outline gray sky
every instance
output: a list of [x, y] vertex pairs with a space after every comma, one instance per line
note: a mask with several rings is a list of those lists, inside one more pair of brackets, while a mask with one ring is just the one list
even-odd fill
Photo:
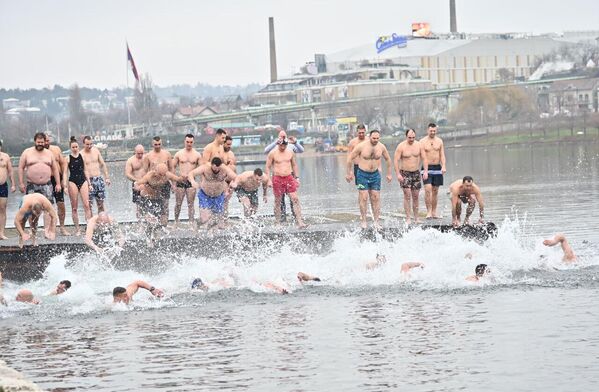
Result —
[[[269, 79], [268, 40], [268, 16], [275, 16], [278, 68], [279, 76], [286, 75], [313, 58], [314, 53], [329, 53], [376, 41], [377, 36], [393, 33], [409, 34], [411, 22], [430, 22], [432, 31], [445, 32], [449, 30], [449, 0], [390, 1], [318, 0], [289, 1], [285, 0], [228, 0], [210, 1], [174, 0], [168, 1], [146, 0], [64, 0], [30, 1], [0, 0], [0, 88], [68, 86], [74, 83], [84, 86], [107, 88], [126, 85], [125, 39], [128, 40], [139, 71], [150, 74], [155, 84], [162, 85], [203, 82], [213, 84], [228, 84], [267, 83]], [[599, 30], [599, 0], [547, 0], [543, 1], [511, 0], [494, 1], [478, 0], [456, 0], [459, 32], [557, 32], [567, 30]]]

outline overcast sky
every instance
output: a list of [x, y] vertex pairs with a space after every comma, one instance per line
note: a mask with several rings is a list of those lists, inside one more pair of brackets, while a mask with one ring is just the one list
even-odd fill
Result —
[[[320, 0], [221, 0], [217, 1], [181, 0], [162, 1], [154, 0], [40, 0], [36, 1], [0, 0], [0, 88], [68, 86], [76, 82], [82, 86], [107, 88], [126, 85], [126, 63], [125, 40], [129, 43], [139, 71], [150, 74], [155, 84], [162, 85], [199, 82], [231, 85], [255, 82], [266, 84], [269, 80], [268, 39], [268, 16], [275, 17], [278, 68], [279, 76], [288, 75], [306, 62], [313, 60], [314, 53], [329, 53], [376, 41], [377, 36], [393, 33], [409, 34], [411, 22], [429, 22], [433, 31], [446, 33], [449, 29], [449, 0], [390, 1]], [[471, 33], [482, 32], [558, 32], [566, 30], [599, 30], [599, 0], [547, 0], [543, 1], [509, 0], [494, 1], [478, 0], [457, 0], [458, 31]]]

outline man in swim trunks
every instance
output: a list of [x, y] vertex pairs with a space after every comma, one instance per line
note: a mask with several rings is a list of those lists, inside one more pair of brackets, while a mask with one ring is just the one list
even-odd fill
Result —
[[265, 204], [267, 201], [267, 192], [269, 180], [259, 167], [252, 171], [246, 171], [238, 175], [235, 181], [230, 185], [235, 191], [240, 202], [244, 208], [244, 216], [249, 217], [253, 215], [258, 211], [259, 204], [258, 190], [262, 184], [263, 192], [263, 200]]
[[144, 281], [140, 280], [136, 280], [128, 285], [126, 288], [117, 286], [113, 290], [113, 303], [117, 303], [121, 302], [127, 304], [129, 304], [133, 297], [137, 292], [139, 288], [143, 288], [149, 291], [154, 297], [161, 298], [164, 294], [162, 290], [155, 287]]
[[[227, 135], [225, 139], [225, 142], [223, 146], [224, 153], [223, 157], [223, 163], [228, 167], [236, 174], [236, 163], [237, 163], [235, 155], [232, 150], [232, 146], [233, 140], [231, 136]], [[228, 218], [228, 207], [229, 201], [232, 196], [233, 192], [233, 188], [229, 187], [225, 193], [225, 218]]]
[[406, 130], [406, 140], [400, 143], [395, 150], [394, 159], [394, 165], [397, 178], [403, 191], [404, 199], [404, 208], [406, 216], [406, 224], [410, 224], [413, 216], [416, 223], [421, 223], [420, 219], [418, 215], [419, 201], [419, 192], [421, 188], [421, 176], [420, 172], [421, 162], [424, 169], [422, 177], [426, 181], [428, 177], [428, 164], [425, 152], [420, 142], [416, 141], [416, 132], [412, 129]]
[[13, 194], [16, 190], [16, 186], [12, 164], [9, 155], [3, 152], [2, 151], [2, 143], [0, 140], [0, 240], [8, 239], [5, 235], [6, 213], [9, 187], [7, 182], [10, 178], [10, 189]]
[[[54, 197], [54, 191], [59, 192], [62, 188], [60, 181], [59, 165], [50, 151], [45, 148], [45, 143], [46, 135], [41, 132], [37, 132], [34, 137], [35, 146], [26, 149], [22, 154], [19, 161], [18, 174], [21, 193], [31, 194], [36, 193], [43, 194], [52, 204]], [[49, 228], [45, 223], [45, 235], [49, 236]], [[53, 188], [51, 180], [52, 176], [57, 184]], [[44, 224], [49, 217], [44, 213]]]
[[[169, 172], [174, 173], [173, 162], [170, 152], [162, 148], [162, 142], [160, 136], [154, 136], [152, 142], [153, 149], [144, 156], [144, 169], [146, 173], [156, 169], [159, 164], [164, 164]], [[162, 212], [161, 222], [165, 222], [164, 227], [168, 223], [169, 215], [169, 202], [171, 190], [174, 192], [175, 188], [174, 184], [167, 181], [163, 184], [161, 192], [162, 194], [161, 198], [163, 205], [161, 210]]]
[[[37, 246], [36, 236], [38, 219], [40, 215], [45, 212], [49, 218], [45, 221], [46, 225], [45, 235], [47, 239], [54, 240], [56, 233], [56, 226], [58, 218], [56, 212], [47, 197], [38, 193], [34, 193], [23, 196], [20, 207], [15, 217], [14, 224], [19, 236], [19, 247], [23, 247], [25, 241], [31, 238], [33, 246]], [[26, 233], [24, 229], [26, 221], [29, 220], [31, 229], [31, 237]]]
[[181, 176], [177, 176], [169, 171], [165, 163], [159, 163], [154, 170], [150, 170], [140, 179], [135, 181], [134, 188], [140, 190], [140, 207], [145, 219], [149, 222], [158, 219], [164, 228], [168, 223], [168, 214], [163, 210], [169, 206], [165, 202], [165, 189], [167, 184], [170, 193], [170, 181], [177, 182], [182, 182], [185, 178]]
[[223, 161], [225, 161], [224, 147], [225, 141], [227, 134], [225, 130], [219, 128], [216, 132], [213, 142], [206, 145], [203, 151], [203, 161], [207, 163], [211, 162], [212, 158], [219, 157]]
[[269, 153], [266, 163], [265, 174], [270, 179], [270, 171], [272, 166], [273, 174], [272, 179], [273, 193], [275, 198], [274, 205], [274, 212], [277, 225], [281, 223], [281, 200], [287, 193], [292, 201], [292, 207], [296, 221], [296, 226], [301, 229], [307, 227], [302, 218], [301, 211], [297, 189], [299, 186], [299, 171], [294, 152], [288, 148], [288, 141], [285, 139], [278, 141], [278, 147]]
[[356, 182], [359, 193], [359, 204], [361, 219], [361, 228], [368, 228], [367, 220], [368, 198], [370, 201], [375, 229], [380, 227], [379, 219], [380, 215], [380, 204], [381, 172], [379, 169], [381, 165], [381, 158], [385, 159], [387, 167], [387, 174], [386, 178], [388, 183], [392, 181], [391, 170], [391, 159], [385, 146], [380, 141], [380, 132], [377, 130], [372, 130], [369, 134], [369, 140], [358, 144], [353, 150], [347, 160], [347, 172], [346, 179], [348, 183], [354, 178], [353, 169], [353, 163], [356, 158], [358, 162], [357, 178]]
[[[83, 140], [84, 146], [80, 153], [84, 161], [85, 173], [90, 183], [89, 197], [91, 210], [94, 199], [96, 201], [98, 212], [103, 212], [105, 208], [104, 205], [104, 201], [106, 197], [105, 190], [106, 186], [110, 186], [111, 182], [108, 174], [108, 170], [103, 158], [98, 148], [94, 147], [91, 136], [85, 136]], [[104, 176], [100, 173], [103, 169]]]
[[425, 189], [425, 202], [427, 210], [427, 219], [433, 218], [437, 220], [441, 218], [437, 212], [438, 196], [439, 187], [443, 185], [443, 176], [446, 171], [446, 161], [443, 140], [436, 135], [438, 129], [436, 124], [430, 123], [428, 126], [428, 135], [421, 139], [420, 142], [424, 150], [428, 165], [428, 178], [423, 181]]
[[141, 220], [142, 216], [139, 203], [140, 203], [140, 191], [135, 189], [134, 186], [135, 181], [141, 179], [146, 173], [143, 163], [145, 150], [143, 146], [140, 144], [135, 147], [134, 151], [134, 155], [129, 158], [126, 162], [125, 171], [125, 176], [131, 181], [132, 185], [132, 201], [136, 206], [136, 215], [139, 222]]
[[558, 232], [552, 239], [547, 239], [543, 241], [543, 245], [550, 247], [555, 245], [560, 244], [563, 251], [563, 256], [562, 260], [567, 263], [577, 262], [577, 258], [572, 248], [564, 235]]
[[[200, 212], [200, 225], [204, 225], [212, 221], [216, 221], [217, 227], [222, 230], [225, 226], [224, 221], [224, 206], [225, 192], [228, 187], [227, 180], [230, 182], [235, 181], [236, 175], [231, 169], [227, 167], [219, 157], [213, 157], [210, 163], [205, 163], [193, 170], [188, 174], [188, 178], [191, 183], [198, 191], [198, 196]], [[200, 176], [201, 180], [199, 185], [195, 180], [195, 176]]]
[[[360, 143], [364, 142], [366, 139], [366, 128], [364, 124], [359, 124], [356, 129], [357, 136], [350, 141], [348, 145], [348, 151], [347, 156], [348, 161], [355, 147]], [[353, 163], [353, 167], [355, 182], [356, 187], [357, 185], [357, 172], [359, 167], [358, 162], [359, 164], [359, 158], [355, 158], [352, 162]]]
[[184, 148], [178, 151], [175, 155], [173, 161], [173, 165], [174, 171], [179, 170], [179, 175], [185, 179], [176, 183], [175, 194], [176, 199], [175, 210], [175, 226], [178, 226], [181, 209], [184, 198], [187, 198], [188, 220], [193, 225], [195, 225], [195, 214], [194, 201], [196, 193], [196, 189], [192, 185], [187, 178], [188, 174], [202, 164], [202, 155], [194, 149], [194, 134], [186, 134], [184, 141]]
[[97, 252], [102, 253], [104, 249], [116, 245], [123, 246], [125, 241], [124, 237], [117, 222], [105, 212], [103, 212], [94, 216], [87, 221], [87, 225], [84, 243]]
[[[65, 183], [63, 174], [67, 166], [67, 160], [62, 154], [60, 147], [56, 145], [52, 145], [52, 137], [46, 134], [45, 137], [45, 148], [49, 150], [53, 155], [55, 160], [59, 166], [61, 184]], [[70, 235], [70, 233], [65, 229], [64, 224], [66, 214], [64, 198], [64, 193], [67, 187], [65, 187], [59, 191], [54, 191], [53, 198], [56, 204], [59, 221], [59, 232], [63, 235]], [[53, 188], [57, 184], [52, 176], [51, 181]]]
[[461, 209], [462, 203], [467, 203], [468, 205], [464, 222], [464, 225], [470, 225], [470, 217], [475, 207], [477, 200], [479, 204], [479, 208], [480, 218], [478, 222], [480, 224], [484, 223], [484, 203], [480, 189], [473, 181], [472, 176], [466, 176], [461, 180], [457, 180], [450, 185], [449, 190], [452, 208], [452, 225], [457, 228], [460, 224]]

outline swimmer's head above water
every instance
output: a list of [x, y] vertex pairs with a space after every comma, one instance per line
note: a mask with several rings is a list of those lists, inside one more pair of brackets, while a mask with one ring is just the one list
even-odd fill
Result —
[[486, 275], [491, 273], [491, 271], [489, 267], [485, 264], [480, 264], [475, 267], [475, 273], [478, 278], [480, 278]]
[[208, 290], [208, 286], [204, 284], [201, 278], [196, 278], [192, 281], [191, 286], [191, 288], [194, 290], [201, 290], [206, 291]]

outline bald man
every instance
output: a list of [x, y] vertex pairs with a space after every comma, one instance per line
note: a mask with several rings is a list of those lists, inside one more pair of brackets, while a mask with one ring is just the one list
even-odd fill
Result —
[[125, 174], [128, 179], [132, 182], [132, 201], [136, 206], [136, 214], [138, 221], [141, 219], [141, 212], [139, 203], [140, 201], [140, 191], [134, 189], [134, 182], [140, 179], [146, 174], [146, 170], [144, 164], [144, 148], [140, 143], [135, 148], [134, 155], [129, 158], [126, 163], [125, 170]]
[[174, 175], [169, 169], [165, 163], [161, 163], [155, 166], [155, 169], [148, 172], [140, 179], [134, 182], [134, 188], [140, 191], [141, 202], [141, 209], [146, 219], [159, 218], [161, 226], [166, 227], [168, 220], [168, 211], [164, 211], [168, 208], [168, 199], [165, 200], [165, 195], [164, 190], [170, 181], [177, 182], [181, 182], [185, 181], [185, 177]]
[[[48, 214], [49, 218], [48, 226], [45, 235], [47, 239], [54, 240], [56, 233], [56, 225], [58, 221], [57, 214], [48, 198], [41, 194], [37, 193], [33, 193], [28, 195], [23, 196], [20, 207], [15, 217], [14, 224], [19, 236], [19, 247], [23, 247], [25, 241], [32, 239], [32, 245], [37, 246], [36, 238], [37, 226], [40, 215], [45, 212]], [[27, 221], [30, 221], [31, 232], [31, 236], [25, 232], [24, 228]]]

